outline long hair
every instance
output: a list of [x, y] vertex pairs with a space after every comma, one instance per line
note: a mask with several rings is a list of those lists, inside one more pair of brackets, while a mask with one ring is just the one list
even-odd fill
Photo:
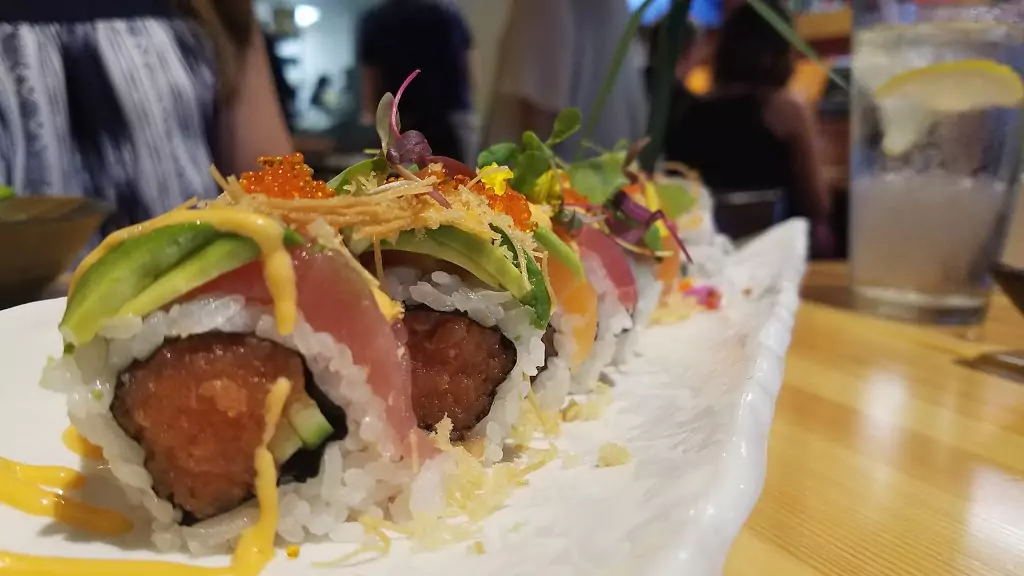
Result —
[[182, 12], [195, 20], [207, 34], [213, 46], [217, 69], [218, 94], [221, 101], [228, 101], [234, 97], [238, 87], [240, 70], [244, 59], [246, 50], [251, 42], [256, 28], [252, 0], [175, 0], [176, 7]]
[[[714, 80], [716, 85], [736, 85], [761, 89], [777, 90], [785, 86], [793, 72], [790, 43], [748, 3], [744, 3], [731, 11], [723, 25], [714, 59]], [[791, 25], [791, 18], [776, 0], [768, 0], [764, 2], [787, 23]]]

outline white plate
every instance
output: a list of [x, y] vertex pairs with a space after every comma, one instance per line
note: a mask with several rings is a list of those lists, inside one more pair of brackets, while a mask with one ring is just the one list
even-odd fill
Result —
[[[310, 561], [337, 558], [349, 549], [329, 544], [304, 544], [300, 558], [290, 561], [280, 550], [266, 576], [338, 574], [360, 575], [543, 574], [719, 574], [732, 542], [755, 503], [763, 484], [767, 439], [798, 300], [798, 288], [805, 266], [807, 227], [800, 219], [784, 223], [729, 257], [720, 281], [725, 288], [726, 306], [717, 313], [699, 314], [683, 324], [649, 329], [642, 341], [643, 358], [615, 375], [615, 404], [603, 420], [566, 425], [558, 447], [583, 457], [584, 465], [566, 470], [558, 460], [530, 476], [529, 485], [515, 492], [507, 507], [484, 522], [484, 555], [472, 555], [465, 544], [435, 552], [413, 554], [397, 539], [389, 557], [352, 568], [325, 570], [311, 566]], [[63, 300], [50, 300], [0, 312], [0, 456], [30, 463], [78, 466], [78, 460], [61, 445], [60, 436], [67, 424], [63, 397], [40, 389], [36, 383], [47, 358], [61, 351], [56, 326], [63, 311]], [[56, 556], [185, 560], [149, 551], [143, 529], [120, 542], [98, 543], [51, 522], [0, 505], [0, 550]], [[619, 468], [594, 468], [597, 446], [610, 441], [622, 443], [632, 452], [633, 462]], [[101, 475], [83, 491], [88, 500], [117, 506], [121, 494]], [[225, 564], [227, 558], [202, 558], [205, 565]]]

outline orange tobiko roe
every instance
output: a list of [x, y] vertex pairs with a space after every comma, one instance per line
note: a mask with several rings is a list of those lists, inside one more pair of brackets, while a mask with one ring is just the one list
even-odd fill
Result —
[[467, 177], [462, 175], [449, 176], [443, 168], [429, 169], [420, 171], [420, 177], [435, 176], [439, 182], [438, 189], [442, 195], [454, 197], [459, 186], [464, 186], [472, 192], [487, 199], [488, 203], [492, 210], [510, 216], [517, 228], [524, 231], [532, 231], [534, 227], [530, 205], [524, 196], [508, 186], [503, 194], [499, 195], [495, 193], [493, 189], [480, 180], [474, 181]]
[[596, 339], [598, 316], [598, 298], [597, 293], [586, 278], [578, 276], [557, 258], [548, 258], [548, 273], [551, 289], [558, 307], [564, 315], [572, 318], [570, 332], [576, 344], [575, 351], [571, 360], [571, 368], [576, 370], [591, 353]]
[[257, 160], [262, 169], [256, 171], [244, 172], [239, 180], [246, 193], [263, 195], [271, 198], [288, 199], [320, 199], [334, 196], [334, 192], [329, 190], [324, 182], [312, 179], [313, 169], [304, 163], [304, 156], [300, 153], [295, 153], [282, 157], [261, 157]]

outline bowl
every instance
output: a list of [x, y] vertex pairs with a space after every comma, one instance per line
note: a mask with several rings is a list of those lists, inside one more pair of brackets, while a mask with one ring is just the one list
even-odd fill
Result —
[[112, 210], [107, 203], [93, 198], [32, 196], [28, 197], [16, 197], [0, 200], [0, 309], [22, 304], [39, 298], [47, 288], [72, 264], [79, 253]]

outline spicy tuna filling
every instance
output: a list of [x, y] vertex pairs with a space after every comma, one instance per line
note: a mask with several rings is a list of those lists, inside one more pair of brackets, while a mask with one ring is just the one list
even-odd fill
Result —
[[276, 343], [250, 335], [213, 332], [165, 342], [150, 357], [132, 364], [120, 375], [111, 408], [115, 421], [145, 452], [145, 466], [153, 479], [153, 491], [183, 511], [183, 525], [206, 519], [234, 509], [252, 497], [255, 478], [253, 454], [262, 441], [266, 395], [279, 378], [288, 378], [294, 385], [286, 407], [287, 421], [283, 420], [271, 445], [283, 477], [302, 480], [316, 474], [322, 449], [327, 440], [344, 438], [346, 427], [344, 411], [329, 402], [312, 380], [300, 354]]
[[409, 335], [407, 345], [412, 371], [413, 408], [420, 427], [426, 430], [433, 430], [436, 424], [447, 416], [453, 424], [452, 440], [460, 440], [487, 415], [494, 401], [497, 390], [515, 366], [517, 355], [515, 345], [496, 328], [485, 328], [462, 314], [436, 311], [426, 307], [415, 307], [407, 310], [404, 323]]

